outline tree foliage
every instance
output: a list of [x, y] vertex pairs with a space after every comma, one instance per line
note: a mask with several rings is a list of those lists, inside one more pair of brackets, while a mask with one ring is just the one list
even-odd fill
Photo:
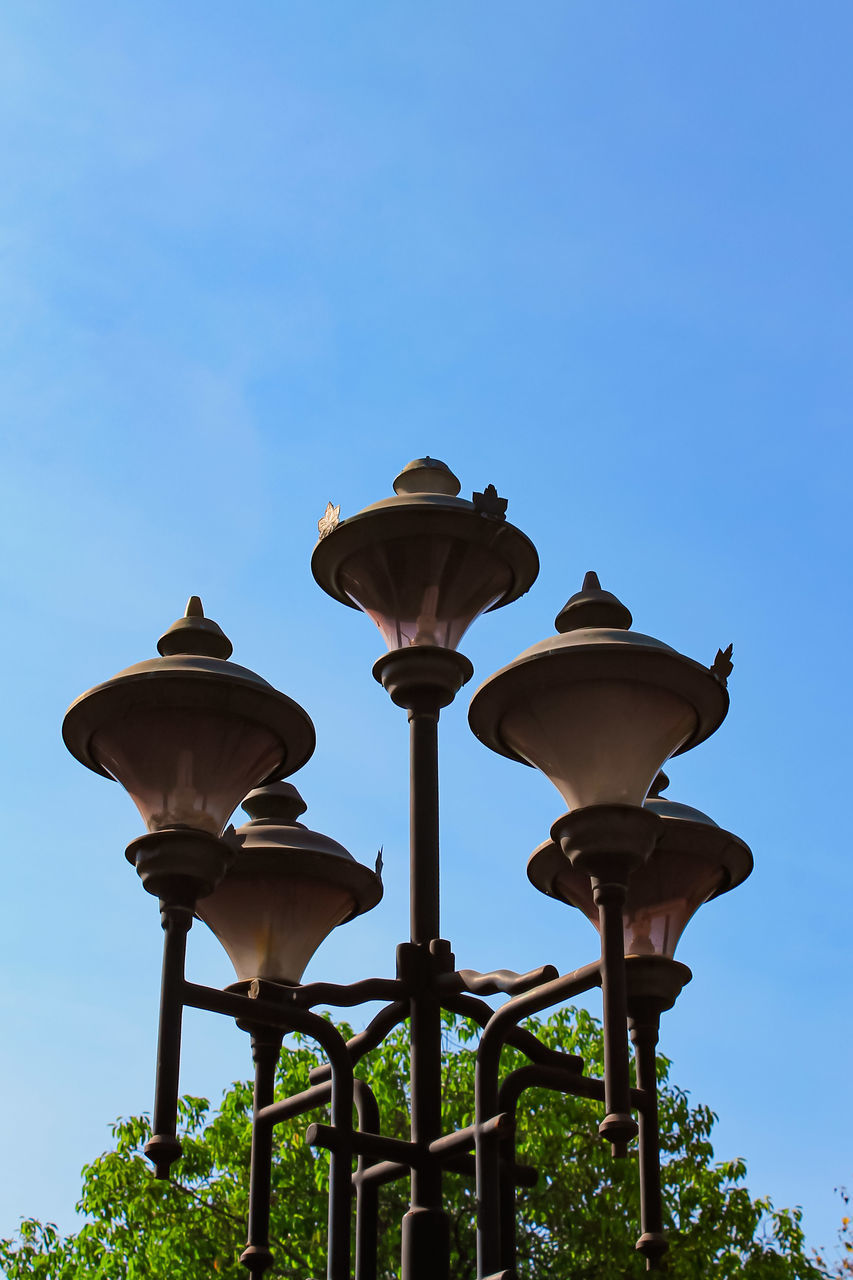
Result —
[[[850, 1214], [851, 1197], [846, 1187], [835, 1188], [841, 1199], [843, 1208], [843, 1214], [837, 1236], [837, 1259], [834, 1267], [825, 1274], [833, 1277], [844, 1278], [853, 1277], [853, 1225]], [[823, 1255], [819, 1253], [816, 1257], [818, 1264], [822, 1267], [827, 1266]]]
[[[168, 1182], [156, 1182], [141, 1151], [150, 1130], [145, 1116], [123, 1120], [113, 1126], [114, 1148], [85, 1167], [79, 1210], [86, 1220], [77, 1232], [63, 1237], [52, 1224], [23, 1220], [17, 1239], [0, 1241], [0, 1261], [9, 1280], [163, 1280], [179, 1274], [190, 1280], [245, 1280], [238, 1258], [245, 1241], [251, 1125], [251, 1088], [235, 1082], [214, 1114], [205, 1099], [185, 1097], [179, 1111], [184, 1155]], [[616, 1163], [597, 1134], [600, 1109], [594, 1103], [533, 1089], [523, 1096], [519, 1111], [518, 1158], [541, 1169], [538, 1186], [519, 1194], [519, 1274], [525, 1280], [554, 1275], [580, 1280], [639, 1280], [645, 1265], [634, 1249], [639, 1211], [635, 1155]], [[834, 1271], [805, 1247], [799, 1209], [776, 1210], [768, 1198], [753, 1198], [746, 1187], [743, 1160], [715, 1161], [711, 1138], [715, 1116], [707, 1106], [691, 1106], [688, 1096], [670, 1082], [670, 1064], [659, 1058], [663, 1180], [671, 1246], [665, 1271], [677, 1280], [821, 1280], [850, 1273], [849, 1251]], [[302, 1280], [324, 1275], [327, 1158], [304, 1145], [305, 1118], [276, 1128], [271, 1234], [276, 1260], [270, 1275]], [[385, 1133], [408, 1137], [407, 1031], [403, 1026], [361, 1064], [358, 1072], [377, 1093]], [[472, 1083], [476, 1033], [467, 1023], [448, 1020], [445, 1030], [445, 1131], [473, 1121]], [[546, 1044], [583, 1056], [591, 1074], [602, 1070], [600, 1025], [583, 1010], [563, 1009], [534, 1027]], [[474, 1187], [468, 1178], [446, 1175], [453, 1224], [453, 1280], [474, 1276]], [[407, 1207], [405, 1182], [383, 1187], [380, 1208], [381, 1269], [382, 1280], [398, 1275], [399, 1222]], [[281, 1097], [304, 1088], [321, 1055], [299, 1039], [281, 1057], [278, 1085]]]

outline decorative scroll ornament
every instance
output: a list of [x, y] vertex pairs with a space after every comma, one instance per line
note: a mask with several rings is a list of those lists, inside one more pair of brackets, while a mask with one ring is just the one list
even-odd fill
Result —
[[727, 686], [727, 680], [733, 669], [733, 664], [731, 657], [733, 650], [733, 644], [730, 643], [725, 650], [718, 649], [715, 659], [710, 669], [712, 674], [724, 688]]
[[473, 505], [480, 514], [492, 517], [504, 521], [508, 502], [507, 498], [500, 498], [494, 485], [489, 484], [482, 493], [474, 492], [472, 496]]
[[327, 505], [326, 509], [322, 517], [318, 522], [319, 539], [322, 540], [336, 528], [340, 522], [340, 505], [334, 506], [331, 501]]

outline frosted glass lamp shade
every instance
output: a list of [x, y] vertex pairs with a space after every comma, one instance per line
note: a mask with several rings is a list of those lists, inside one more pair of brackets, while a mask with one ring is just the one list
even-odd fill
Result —
[[236, 854], [227, 874], [212, 893], [198, 902], [197, 913], [218, 937], [230, 958], [240, 982], [260, 978], [285, 984], [297, 984], [315, 951], [336, 926], [376, 905], [383, 893], [379, 875], [355, 860], [339, 842], [296, 821], [306, 807], [298, 791], [290, 783], [278, 782], [253, 790], [242, 803], [252, 820], [229, 835]]
[[378, 627], [389, 650], [414, 645], [431, 645], [454, 650], [471, 624], [507, 594], [513, 582], [509, 566], [485, 546], [452, 537], [415, 535], [366, 546], [343, 562], [338, 574], [338, 582], [351, 601], [366, 613]]
[[[672, 957], [687, 924], [701, 905], [741, 883], [752, 872], [752, 853], [743, 841], [716, 825], [708, 816], [689, 806], [670, 801], [656, 794], [644, 807], [663, 819], [663, 833], [647, 860], [631, 872], [623, 913], [626, 955]], [[574, 868], [557, 844], [549, 839], [532, 854], [527, 867], [529, 879], [540, 891], [580, 909], [598, 930], [599, 914], [594, 900], [589, 876]]]
[[197, 903], [198, 914], [217, 936], [232, 962], [238, 979], [242, 981], [260, 978], [287, 984], [298, 984], [312, 956], [331, 931], [354, 913], [355, 900], [348, 888], [308, 877], [281, 877], [274, 874], [245, 878], [231, 871], [214, 892]]
[[663, 763], [689, 738], [696, 725], [696, 713], [688, 701], [664, 688], [639, 682], [599, 679], [548, 688], [543, 686], [508, 707], [501, 722], [502, 739], [518, 756], [543, 772], [560, 792], [570, 809], [599, 804], [641, 804]]
[[274, 771], [282, 756], [279, 735], [261, 725], [242, 718], [177, 707], [136, 708], [130, 714], [95, 731], [90, 742], [90, 752], [101, 768], [121, 783], [136, 805], [149, 832], [173, 826], [189, 826], [219, 835], [245, 794]]
[[571, 809], [610, 804], [641, 806], [658, 771], [669, 757], [693, 747], [714, 732], [727, 713], [728, 701], [723, 670], [706, 668], [653, 637], [630, 630], [631, 612], [611, 593], [602, 590], [595, 572], [586, 574], [582, 590], [570, 598], [555, 620], [559, 633], [527, 649], [513, 661], [486, 680], [473, 697], [468, 720], [475, 735], [494, 751], [536, 767], [550, 779]]
[[725, 880], [724, 870], [716, 859], [695, 855], [689, 860], [665, 852], [647, 868], [642, 868], [632, 894], [630, 906], [624, 915], [626, 955], [660, 955], [672, 958], [685, 928], [696, 911], [719, 891]]
[[[680, 856], [654, 851], [645, 864], [631, 873], [623, 916], [626, 955], [658, 955], [672, 958], [685, 927], [698, 908], [721, 888], [725, 874], [719, 860]], [[599, 914], [594, 901], [589, 877], [578, 871], [563, 856], [563, 863], [555, 871], [547, 892], [582, 911], [598, 930]]]

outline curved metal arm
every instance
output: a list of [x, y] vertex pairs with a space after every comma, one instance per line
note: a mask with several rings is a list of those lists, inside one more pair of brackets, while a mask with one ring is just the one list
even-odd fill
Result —
[[499, 1111], [498, 1088], [500, 1053], [514, 1026], [519, 1020], [600, 984], [602, 980], [600, 963], [596, 962], [564, 975], [509, 1000], [494, 1013], [485, 1026], [477, 1054], [475, 1078], [475, 1121], [477, 1125], [476, 1157], [477, 1219], [477, 1280], [485, 1280], [499, 1272], [501, 1247], [501, 1212], [500, 1137], [485, 1130], [484, 1122]]
[[[330, 1157], [327, 1280], [350, 1280], [350, 1214], [352, 1190], [352, 1114], [354, 1098], [353, 1070], [346, 1043], [335, 1027], [320, 1015], [294, 1006], [285, 1012], [276, 1010], [276, 1023], [287, 1022], [286, 1030], [302, 1032], [318, 1042], [326, 1053], [331, 1066], [331, 1122], [338, 1139]], [[251, 1234], [243, 1260], [253, 1274], [261, 1274], [271, 1259], [268, 1239], [252, 1239]], [[274, 1121], [275, 1104], [261, 1107], [255, 1114], [254, 1126], [262, 1144], [264, 1130], [271, 1132]], [[269, 1188], [260, 1184], [258, 1195], [269, 1195]], [[261, 1001], [246, 1001], [251, 1006], [261, 1006]], [[258, 1213], [255, 1220], [262, 1222], [263, 1214]]]
[[295, 1006], [309, 1008], [319, 1005], [350, 1007], [376, 1000], [395, 1000], [405, 994], [404, 986], [399, 979], [377, 978], [364, 979], [348, 984], [321, 982], [289, 986], [264, 979], [253, 979], [249, 985], [248, 994], [249, 998], [280, 1001], [287, 1007]]
[[439, 979], [439, 988], [451, 991], [465, 991], [480, 995], [492, 995], [502, 993], [512, 995], [521, 994], [559, 976], [559, 971], [554, 965], [546, 964], [522, 974], [506, 969], [495, 970], [485, 973], [469, 969], [459, 970], [452, 974], [442, 975]]
[[[371, 1050], [379, 1045], [393, 1028], [405, 1019], [408, 1014], [408, 1000], [398, 1000], [389, 1005], [375, 1016], [364, 1030], [347, 1041], [347, 1048], [354, 1065]], [[327, 1063], [310, 1070], [309, 1077], [312, 1084], [318, 1084], [330, 1078], [331, 1069]]]
[[[478, 1076], [480, 1083], [479, 1106], [489, 1108], [489, 1115], [497, 1111], [497, 1073], [501, 1049], [508, 1040], [513, 1028], [522, 1019], [602, 984], [601, 963], [597, 961], [579, 969], [558, 977], [508, 1001], [492, 1014], [485, 1026], [477, 1054]], [[487, 1113], [476, 1116], [479, 1124], [488, 1118]]]
[[[500, 1153], [503, 1158], [500, 1171], [500, 1252], [502, 1264], [511, 1271], [516, 1266], [516, 1211], [515, 1180], [510, 1173], [516, 1162], [516, 1119], [517, 1107], [521, 1094], [529, 1088], [539, 1086], [573, 1093], [579, 1076], [559, 1068], [530, 1064], [510, 1072], [499, 1088], [499, 1103], [502, 1111], [510, 1117], [512, 1122], [502, 1140]], [[595, 1082], [602, 1083], [601, 1096], [603, 1101], [603, 1082]]]
[[[568, 1055], [561, 1051], [552, 1049], [545, 1045], [528, 1029], [517, 1027], [510, 1027], [505, 1039], [505, 1043], [525, 1054], [530, 1060], [544, 1065], [567, 1066], [576, 1066], [579, 1071], [583, 1069], [583, 1061], [578, 1055]], [[449, 1011], [470, 1019], [485, 1028], [496, 1012], [492, 1007], [478, 998], [460, 993], [452, 996], [442, 996], [442, 1007]]]

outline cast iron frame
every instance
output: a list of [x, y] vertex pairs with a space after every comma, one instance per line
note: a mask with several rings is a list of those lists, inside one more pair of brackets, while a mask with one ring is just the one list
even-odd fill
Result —
[[[181, 1152], [176, 1130], [182, 1011], [189, 1006], [232, 1017], [250, 1034], [255, 1069], [248, 1244], [240, 1258], [252, 1277], [261, 1277], [274, 1260], [268, 1239], [274, 1125], [330, 1105], [330, 1123], [310, 1123], [305, 1141], [330, 1152], [327, 1280], [351, 1280], [352, 1193], [355, 1197], [355, 1280], [376, 1279], [378, 1192], [382, 1184], [409, 1176], [412, 1202], [402, 1224], [401, 1280], [449, 1280], [450, 1232], [442, 1197], [442, 1173], [447, 1170], [473, 1175], [477, 1184], [477, 1280], [513, 1280], [515, 1273], [515, 1190], [535, 1183], [536, 1170], [515, 1161], [515, 1109], [526, 1088], [543, 1088], [603, 1102], [607, 1113], [600, 1130], [620, 1157], [638, 1128], [631, 1112], [638, 1111], [642, 1230], [637, 1246], [653, 1269], [666, 1246], [662, 1221], [655, 1057], [660, 1012], [671, 1005], [690, 974], [685, 966], [656, 957], [635, 968], [624, 960], [622, 907], [629, 870], [649, 855], [659, 834], [660, 819], [630, 806], [598, 806], [571, 814], [553, 830], [567, 856], [577, 857], [592, 877], [601, 920], [601, 959], [564, 975], [547, 965], [526, 973], [457, 971], [450, 943], [440, 937], [439, 890], [438, 717], [473, 672], [464, 655], [438, 648], [414, 647], [386, 654], [373, 673], [408, 715], [410, 730], [410, 940], [398, 946], [396, 978], [369, 978], [343, 986], [324, 982], [287, 986], [257, 979], [244, 990], [220, 990], [189, 982], [185, 976], [186, 945], [196, 896], [205, 891], [206, 863], [228, 855], [213, 837], [198, 834], [198, 849], [185, 851], [179, 875], [160, 869], [163, 832], [138, 839], [127, 850], [148, 890], [160, 898], [164, 943], [153, 1131], [145, 1150], [163, 1179]], [[580, 1058], [548, 1048], [519, 1022], [598, 986], [603, 987], [605, 1078], [586, 1077]], [[353, 1074], [358, 1061], [405, 1019], [410, 1018], [410, 1141], [382, 1135], [378, 1105], [368, 1085]], [[463, 1015], [483, 1027], [475, 1070], [475, 1123], [446, 1135], [441, 1124], [441, 1010]], [[275, 1102], [273, 1083], [283, 1035], [297, 1031], [319, 1043], [329, 1061], [313, 1071], [309, 1088], [294, 1096]], [[333, 1024], [314, 1011], [317, 1006], [348, 1008], [376, 1000], [385, 1003], [366, 1028], [346, 1042]], [[520, 1051], [529, 1062], [500, 1079], [501, 1051], [506, 1044]], [[628, 1028], [636, 1049], [637, 1088], [629, 1084]], [[496, 1010], [479, 997], [499, 993], [511, 997]]]

